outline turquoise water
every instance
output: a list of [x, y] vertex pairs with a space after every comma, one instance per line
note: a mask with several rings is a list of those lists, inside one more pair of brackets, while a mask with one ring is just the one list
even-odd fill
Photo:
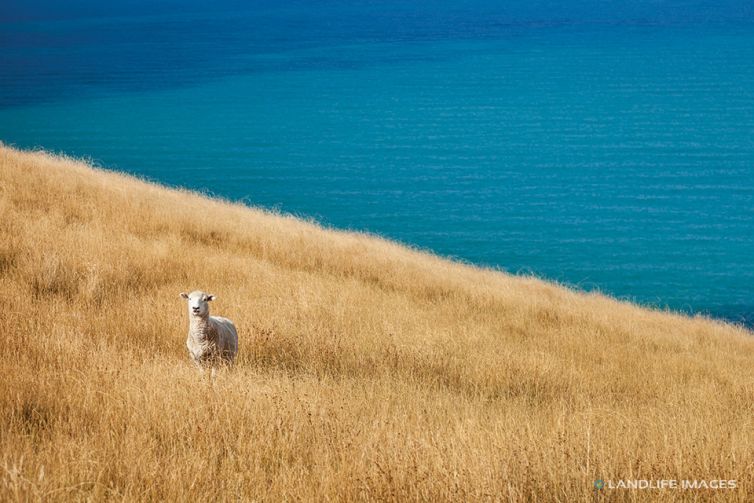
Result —
[[0, 141], [22, 147], [40, 147], [91, 158], [103, 166], [311, 218], [339, 228], [366, 230], [462, 260], [538, 276], [648, 304], [752, 323], [754, 310], [754, 26], [743, 20], [624, 20], [536, 22], [536, 13], [494, 17], [495, 10], [453, 11], [428, 16], [418, 7], [396, 13], [332, 7], [326, 11], [301, 4], [286, 8], [133, 16], [19, 20], [0, 23]]

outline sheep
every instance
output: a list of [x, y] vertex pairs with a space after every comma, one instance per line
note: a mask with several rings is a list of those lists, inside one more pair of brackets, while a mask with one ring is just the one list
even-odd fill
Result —
[[194, 291], [189, 294], [185, 293], [179, 294], [182, 298], [188, 300], [189, 326], [188, 337], [186, 343], [190, 357], [201, 371], [209, 364], [212, 368], [212, 376], [214, 376], [216, 368], [219, 364], [232, 365], [235, 359], [238, 349], [238, 338], [237, 331], [233, 323], [226, 318], [209, 315], [209, 301], [215, 300], [216, 296], [200, 291]]

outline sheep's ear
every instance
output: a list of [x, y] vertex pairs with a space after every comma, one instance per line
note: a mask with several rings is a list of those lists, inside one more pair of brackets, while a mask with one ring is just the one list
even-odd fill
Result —
[[215, 295], [207, 295], [207, 301], [212, 301], [216, 299]]
[[185, 298], [183, 299], [188, 299], [188, 297], [189, 297], [187, 293], [183, 292], [181, 294], [180, 292], [180, 297]]

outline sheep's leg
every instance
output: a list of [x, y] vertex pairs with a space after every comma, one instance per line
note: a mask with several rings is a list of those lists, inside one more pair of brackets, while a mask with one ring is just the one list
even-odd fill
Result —
[[203, 375], [204, 373], [204, 368], [200, 361], [196, 360], [197, 359], [192, 358], [192, 360], [196, 368], [199, 372], [199, 373]]

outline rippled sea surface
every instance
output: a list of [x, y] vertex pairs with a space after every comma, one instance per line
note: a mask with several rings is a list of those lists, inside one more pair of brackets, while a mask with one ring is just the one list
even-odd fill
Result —
[[0, 23], [0, 141], [25, 148], [39, 147], [90, 158], [107, 167], [257, 205], [315, 218], [328, 226], [369, 231], [470, 262], [538, 276], [648, 304], [751, 323], [754, 319], [754, 26], [745, 20], [649, 22], [606, 19], [581, 22], [499, 14], [494, 9], [429, 11], [410, 3], [389, 7], [323, 3], [104, 16], [20, 17]]

